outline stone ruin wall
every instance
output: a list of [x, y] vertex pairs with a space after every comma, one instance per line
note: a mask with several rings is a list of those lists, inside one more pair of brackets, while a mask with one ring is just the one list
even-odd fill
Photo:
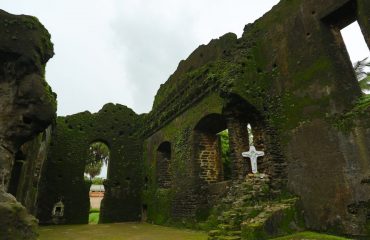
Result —
[[[34, 213], [37, 206], [37, 196], [40, 173], [44, 162], [47, 149], [47, 141], [50, 130], [44, 130], [54, 122], [56, 111], [56, 96], [45, 81], [45, 64], [53, 55], [53, 46], [50, 40], [50, 36], [46, 29], [33, 17], [22, 15], [12, 15], [0, 10], [0, 123], [0, 170], [1, 174], [0, 193], [0, 225], [1, 239], [36, 239], [36, 232], [37, 220], [27, 212]], [[14, 196], [7, 193], [11, 192]]]
[[[35, 211], [35, 196], [38, 195], [37, 215], [44, 224], [50, 222], [51, 208], [61, 195], [66, 199], [66, 223], [86, 223], [88, 211], [88, 186], [83, 180], [85, 150], [92, 141], [100, 140], [108, 143], [112, 151], [111, 176], [107, 184], [107, 196], [103, 203], [102, 222], [136, 220], [145, 214], [148, 221], [160, 224], [176, 219], [191, 218], [204, 219], [211, 200], [230, 183], [223, 183], [222, 171], [216, 166], [207, 172], [196, 159], [199, 155], [196, 126], [209, 115], [218, 116], [208, 124], [219, 126], [212, 131], [206, 128], [201, 131], [212, 132], [227, 127], [230, 135], [232, 166], [232, 180], [243, 178], [250, 169], [240, 153], [247, 150], [246, 125], [250, 123], [254, 131], [256, 144], [267, 153], [259, 163], [259, 169], [271, 177], [272, 196], [289, 191], [299, 196], [308, 229], [364, 236], [369, 223], [370, 133], [368, 100], [359, 101], [361, 93], [338, 29], [357, 19], [366, 40], [370, 46], [370, 2], [363, 0], [315, 0], [299, 1], [283, 0], [255, 23], [247, 25], [241, 39], [230, 33], [195, 50], [186, 61], [180, 62], [178, 69], [159, 90], [150, 113], [138, 116], [129, 109], [117, 114], [122, 106], [107, 105], [98, 114], [82, 113], [57, 119], [47, 160], [42, 168], [44, 153], [36, 155], [46, 144], [49, 135], [34, 137], [52, 123], [55, 113], [55, 97], [42, 79], [46, 62], [53, 54], [49, 36], [34, 18], [18, 17], [2, 12], [0, 30], [8, 34], [0, 35], [1, 76], [0, 89], [12, 93], [2, 97], [0, 123], [2, 167], [10, 170], [15, 162], [16, 152], [24, 150], [18, 157], [26, 160], [24, 176], [42, 171], [37, 194], [32, 193], [32, 187], [21, 180], [18, 189], [28, 189], [25, 195], [17, 191], [17, 196], [31, 212]], [[160, 158], [157, 150], [162, 142], [170, 142], [171, 159], [161, 169], [167, 177], [164, 184], [158, 185], [157, 162]], [[25, 129], [12, 128], [10, 119], [32, 126]], [[27, 102], [34, 97], [42, 100], [32, 107], [27, 107]], [[17, 204], [7, 195], [2, 193], [0, 200]], [[22, 44], [23, 36], [35, 40], [30, 44]], [[40, 91], [29, 91], [30, 82], [34, 83]], [[21, 147], [27, 141], [32, 141]]]
[[[142, 132], [146, 136], [144, 158], [150, 186], [142, 199], [148, 207], [149, 220], [160, 223], [172, 218], [197, 217], [207, 203], [207, 184], [202, 184], [201, 168], [194, 155], [200, 142], [194, 142], [194, 128], [203, 117], [209, 114], [219, 114], [228, 119], [233, 158], [233, 175], [242, 177], [248, 169], [245, 159], [240, 158], [241, 151], [246, 151], [248, 143], [240, 140], [246, 122], [255, 126], [259, 140], [264, 139], [265, 156], [260, 167], [272, 177], [272, 194], [278, 194], [287, 189], [300, 197], [307, 227], [316, 230], [337, 232], [356, 235], [366, 235], [367, 230], [370, 194], [367, 182], [369, 174], [369, 125], [368, 111], [369, 101], [361, 93], [339, 30], [357, 19], [369, 46], [369, 14], [365, 9], [370, 9], [369, 3], [365, 1], [286, 1], [281, 2], [256, 22], [246, 26], [242, 37], [238, 39], [231, 33], [195, 50], [186, 61], [180, 62], [178, 69], [158, 91], [152, 110], [144, 120], [146, 128]], [[156, 187], [156, 149], [163, 141], [169, 141], [173, 147], [170, 168], [172, 172], [172, 189], [165, 189]], [[240, 103], [246, 108], [232, 109]], [[246, 119], [237, 117], [240, 112], [246, 115]]]
[[89, 192], [91, 181], [84, 181], [84, 174], [89, 145], [94, 142], [99, 141], [104, 142], [110, 148], [110, 159], [108, 163], [108, 179], [104, 182], [105, 194], [102, 203], [99, 222], [103, 223], [127, 221], [137, 221], [140, 217], [141, 212], [140, 197], [140, 192], [143, 181], [141, 170], [141, 163], [142, 141], [134, 133], [139, 117], [130, 109], [121, 105], [107, 104], [97, 113], [84, 112], [64, 117], [58, 117], [53, 134], [47, 162], [43, 172], [40, 185], [39, 204], [37, 216], [42, 224], [53, 224], [52, 214], [53, 206], [62, 199], [64, 206], [64, 215], [62, 221], [66, 224], [88, 224], [90, 205]]

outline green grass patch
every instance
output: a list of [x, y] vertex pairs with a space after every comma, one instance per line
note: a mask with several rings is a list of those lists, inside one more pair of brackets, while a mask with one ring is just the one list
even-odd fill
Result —
[[296, 234], [278, 238], [273, 239], [276, 240], [351, 240], [348, 238], [340, 237], [331, 235], [315, 233], [313, 232], [302, 232]]
[[92, 213], [99, 213], [100, 211], [100, 209], [98, 208], [91, 208], [89, 212]]
[[39, 231], [40, 235], [39, 240], [113, 240], [207, 240], [207, 233], [160, 226], [156, 225], [136, 223], [117, 223], [115, 224], [82, 225], [70, 225], [50, 226], [40, 227]]
[[100, 213], [98, 212], [91, 212], [89, 215], [89, 224], [98, 224], [99, 220], [99, 217]]

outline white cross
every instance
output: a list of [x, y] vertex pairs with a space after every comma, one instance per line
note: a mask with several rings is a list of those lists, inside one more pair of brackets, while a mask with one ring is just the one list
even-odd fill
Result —
[[257, 158], [261, 156], [264, 156], [265, 153], [262, 151], [257, 151], [254, 146], [250, 146], [250, 148], [248, 152], [243, 152], [242, 155], [243, 157], [247, 157], [250, 158], [252, 170], [253, 175], [254, 174], [258, 172], [257, 169]]

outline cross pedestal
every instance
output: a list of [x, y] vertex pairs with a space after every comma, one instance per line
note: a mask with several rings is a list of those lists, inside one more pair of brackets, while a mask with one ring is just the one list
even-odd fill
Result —
[[257, 158], [265, 155], [266, 154], [262, 151], [257, 151], [254, 146], [250, 146], [250, 148], [248, 152], [243, 152], [242, 155], [243, 157], [247, 157], [250, 158], [252, 170], [252, 173], [255, 174], [258, 172], [257, 163]]

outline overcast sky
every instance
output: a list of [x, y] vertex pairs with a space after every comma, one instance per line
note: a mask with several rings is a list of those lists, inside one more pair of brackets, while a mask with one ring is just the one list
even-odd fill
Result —
[[[245, 24], [252, 22], [270, 9], [278, 0], [249, 1], [243, 0], [110, 0], [61, 0], [57, 1], [43, 0], [1, 0], [0, 8], [15, 14], [25, 14], [37, 16], [51, 34], [56, 54], [49, 62], [46, 70], [47, 80], [58, 95], [58, 115], [66, 115], [88, 110], [95, 113], [106, 103], [110, 102], [123, 104], [128, 106], [138, 113], [149, 112], [160, 84], [165, 82], [175, 70], [180, 60], [185, 59], [199, 44], [207, 44], [212, 38], [216, 38], [228, 32], [233, 32], [240, 36]], [[349, 42], [354, 43], [353, 61], [361, 59], [369, 55], [367, 48], [356, 42], [362, 37], [354, 34], [356, 26], [344, 33]]]

